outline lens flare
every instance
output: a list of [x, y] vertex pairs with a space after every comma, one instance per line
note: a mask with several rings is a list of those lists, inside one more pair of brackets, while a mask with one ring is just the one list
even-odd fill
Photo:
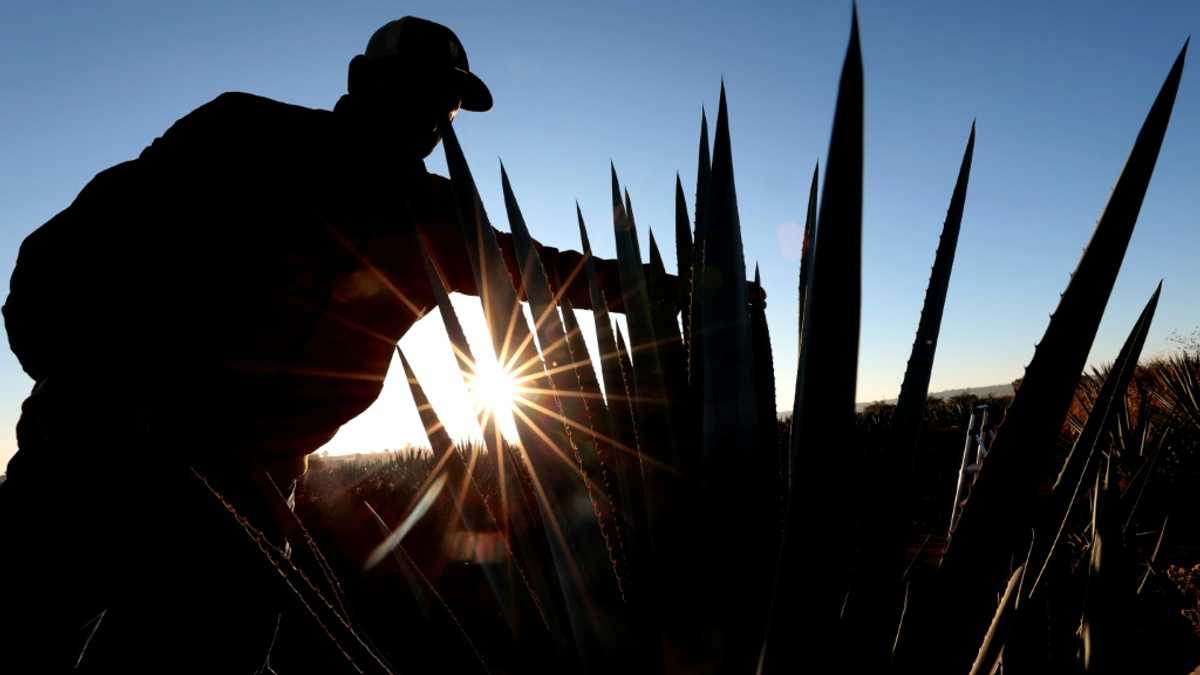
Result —
[[518, 436], [513, 415], [513, 410], [518, 393], [518, 386], [513, 375], [500, 367], [495, 361], [481, 359], [475, 363], [475, 371], [470, 383], [470, 390], [477, 408], [494, 417], [502, 434], [511, 443], [517, 442]]

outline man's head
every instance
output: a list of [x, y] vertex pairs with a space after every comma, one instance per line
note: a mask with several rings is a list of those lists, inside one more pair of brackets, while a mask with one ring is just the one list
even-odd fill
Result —
[[396, 138], [405, 150], [424, 157], [431, 153], [440, 139], [438, 125], [453, 118], [458, 110], [485, 111], [492, 107], [492, 98], [487, 86], [470, 71], [466, 55], [461, 43], [449, 28], [420, 18], [406, 17], [387, 23], [372, 35], [363, 54], [356, 56], [349, 65], [348, 92], [372, 123]]

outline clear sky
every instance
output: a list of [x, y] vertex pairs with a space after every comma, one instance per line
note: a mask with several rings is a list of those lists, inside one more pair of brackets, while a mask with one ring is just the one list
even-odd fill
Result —
[[[797, 234], [813, 163], [824, 157], [851, 9], [848, 2], [698, 3], [368, 2], [43, 3], [18, 0], [0, 4], [0, 289], [6, 289], [20, 240], [70, 202], [97, 171], [134, 156], [179, 117], [225, 90], [241, 90], [311, 107], [330, 107], [344, 90], [346, 64], [379, 24], [407, 13], [452, 26], [496, 98], [492, 113], [460, 115], [455, 123], [494, 223], [505, 229], [496, 158], [503, 158], [533, 234], [552, 246], [578, 248], [573, 203], [581, 203], [598, 253], [611, 257], [608, 163], [613, 160], [633, 196], [644, 238], [648, 226], [671, 242], [674, 172], [682, 172], [691, 206], [700, 108], [714, 112], [721, 77], [728, 89], [736, 177], [748, 266], [762, 264], [782, 408], [789, 408], [796, 356]], [[1019, 376], [1092, 229], [1147, 110], [1184, 38], [1200, 29], [1200, 2], [964, 2], [863, 0], [860, 15], [866, 79], [866, 159], [863, 308], [859, 400], [891, 398], [899, 388], [932, 258], [970, 122], [979, 119], [975, 163], [932, 383], [934, 389], [1005, 383]], [[1158, 279], [1165, 278], [1164, 293], [1146, 351], [1153, 355], [1170, 349], [1169, 336], [1200, 326], [1200, 233], [1196, 213], [1200, 182], [1200, 71], [1189, 63], [1151, 188], [1092, 356], [1095, 363], [1111, 358]], [[339, 439], [338, 450], [375, 449], [418, 438], [408, 393], [391, 386], [375, 411]], [[31, 384], [7, 349], [0, 353], [0, 467], [15, 448], [13, 424]], [[431, 379], [441, 358], [436, 316], [403, 342], [421, 353], [418, 374]], [[439, 148], [429, 167], [444, 174]], [[81, 346], [94, 327], [79, 326]]]

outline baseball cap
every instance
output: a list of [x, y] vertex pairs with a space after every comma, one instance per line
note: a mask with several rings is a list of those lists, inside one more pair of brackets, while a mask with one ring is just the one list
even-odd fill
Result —
[[494, 102], [490, 91], [480, 78], [470, 71], [466, 53], [458, 37], [446, 26], [421, 18], [407, 16], [387, 23], [377, 30], [369, 39], [364, 55], [370, 61], [398, 58], [409, 63], [425, 65], [431, 70], [444, 69], [459, 80], [462, 110], [482, 112], [489, 110]]

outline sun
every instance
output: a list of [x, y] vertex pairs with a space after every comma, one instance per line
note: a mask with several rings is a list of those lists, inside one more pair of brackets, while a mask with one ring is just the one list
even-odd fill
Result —
[[516, 442], [518, 437], [513, 414], [513, 410], [518, 396], [518, 385], [513, 375], [502, 368], [495, 361], [479, 359], [475, 366], [475, 372], [470, 381], [469, 389], [477, 409], [486, 416], [494, 416], [504, 437], [511, 443]]

